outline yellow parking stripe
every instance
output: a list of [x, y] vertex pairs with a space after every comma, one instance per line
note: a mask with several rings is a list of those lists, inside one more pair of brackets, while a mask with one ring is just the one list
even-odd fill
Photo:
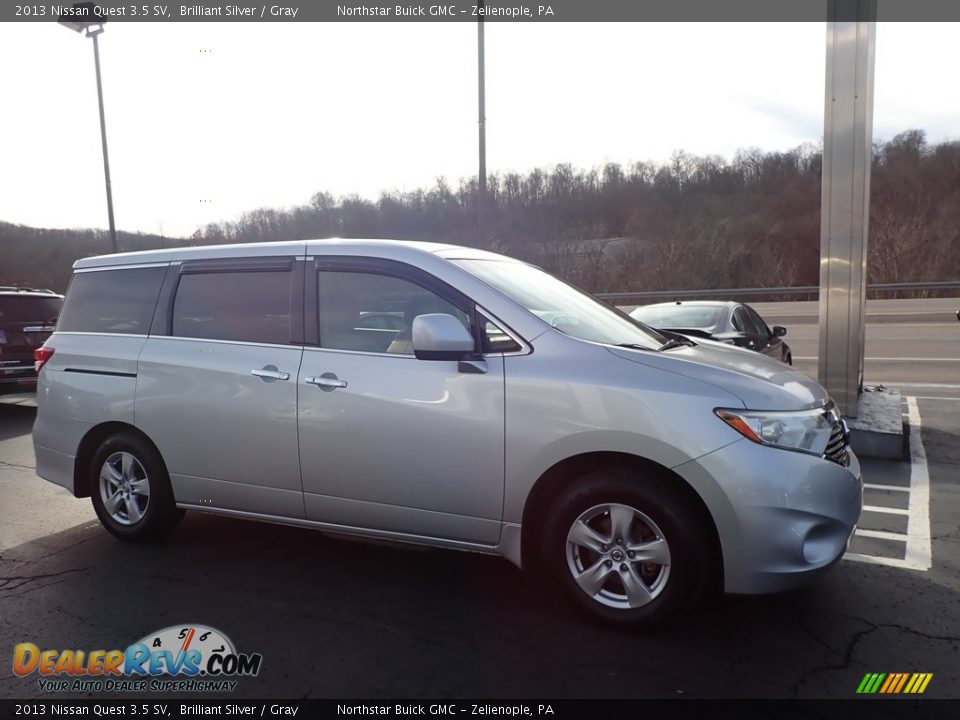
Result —
[[912, 693], [914, 686], [918, 684], [917, 679], [918, 681], [918, 674], [914, 673], [911, 677], [904, 690], [904, 693]]
[[925, 692], [927, 686], [932, 678], [933, 674], [931, 673], [927, 673], [921, 685], [917, 691], [919, 693]]

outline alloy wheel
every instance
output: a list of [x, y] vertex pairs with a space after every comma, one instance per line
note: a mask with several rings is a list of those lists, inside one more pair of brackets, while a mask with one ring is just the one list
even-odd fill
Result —
[[576, 518], [567, 534], [567, 566], [574, 580], [583, 592], [601, 604], [618, 609], [630, 609], [647, 605], [663, 592], [669, 579], [671, 558], [668, 542], [660, 529], [647, 515], [630, 506], [617, 503], [608, 503], [591, 507]]
[[134, 525], [143, 518], [150, 501], [150, 482], [144, 467], [135, 456], [127, 452], [115, 452], [108, 457], [102, 465], [99, 477], [100, 498], [106, 511], [115, 522], [127, 526]]

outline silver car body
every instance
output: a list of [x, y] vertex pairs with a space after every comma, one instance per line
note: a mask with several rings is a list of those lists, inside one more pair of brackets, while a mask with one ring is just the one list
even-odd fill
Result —
[[[532, 503], [536, 487], [565, 463], [625, 455], [659, 465], [695, 491], [712, 517], [722, 554], [725, 590], [740, 593], [769, 592], [791, 587], [829, 567], [843, 554], [860, 514], [862, 498], [861, 472], [856, 457], [846, 448], [846, 466], [826, 458], [752, 443], [715, 416], [716, 407], [791, 411], [826, 407], [831, 400], [818, 384], [781, 363], [741, 349], [708, 341], [662, 353], [588, 342], [568, 335], [453, 262], [465, 258], [517, 262], [479, 250], [434, 244], [391, 241], [327, 240], [161, 250], [82, 259], [75, 264], [75, 273], [149, 266], [173, 267], [197, 259], [370, 257], [414, 266], [460, 291], [519, 343], [519, 351], [485, 354], [486, 373], [462, 373], [455, 361], [432, 362], [379, 353], [179, 337], [161, 334], [55, 333], [46, 344], [56, 351], [41, 373], [34, 439], [39, 476], [84, 496], [77, 467], [87, 441], [105, 428], [132, 426], [148, 437], [165, 461], [178, 507], [335, 531], [498, 554], [521, 566], [525, 513], [543, 511]], [[263, 367], [289, 374], [289, 380], [271, 382], [250, 373]], [[348, 383], [334, 391], [306, 382], [321, 376]]]

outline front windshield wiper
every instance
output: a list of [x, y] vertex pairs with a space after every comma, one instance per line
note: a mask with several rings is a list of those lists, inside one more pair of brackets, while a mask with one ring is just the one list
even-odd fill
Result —
[[658, 348], [658, 351], [664, 351], [683, 346], [696, 346], [696, 343], [686, 338], [672, 338]]
[[657, 330], [660, 334], [668, 338], [667, 342], [662, 345], [658, 348], [658, 351], [663, 351], [683, 346], [695, 346], [698, 344], [681, 334], [667, 330]]
[[651, 347], [635, 343], [617, 343], [616, 346], [631, 349], [647, 351], [653, 351], [656, 349]]

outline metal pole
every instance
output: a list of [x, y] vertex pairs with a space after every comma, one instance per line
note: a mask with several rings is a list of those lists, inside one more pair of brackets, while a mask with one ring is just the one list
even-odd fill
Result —
[[865, 299], [867, 248], [872, 152], [872, 124], [877, 0], [829, 0], [828, 10], [821, 218], [820, 318], [818, 379], [836, 401], [842, 413], [849, 417], [857, 417], [859, 393], [862, 387], [865, 331]]
[[113, 252], [117, 253], [118, 249], [113, 207], [111, 182], [109, 165], [106, 130], [99, 54], [98, 39], [99, 30], [89, 35], [93, 42], [96, 75], [103, 159], [109, 226]]
[[[485, 215], [487, 196], [486, 154], [485, 131], [485, 61], [484, 38], [484, 23], [482, 13], [478, 19], [478, 113], [479, 147], [478, 200], [478, 238], [482, 243], [485, 226]], [[482, 10], [485, 1], [480, 0], [478, 7]]]

